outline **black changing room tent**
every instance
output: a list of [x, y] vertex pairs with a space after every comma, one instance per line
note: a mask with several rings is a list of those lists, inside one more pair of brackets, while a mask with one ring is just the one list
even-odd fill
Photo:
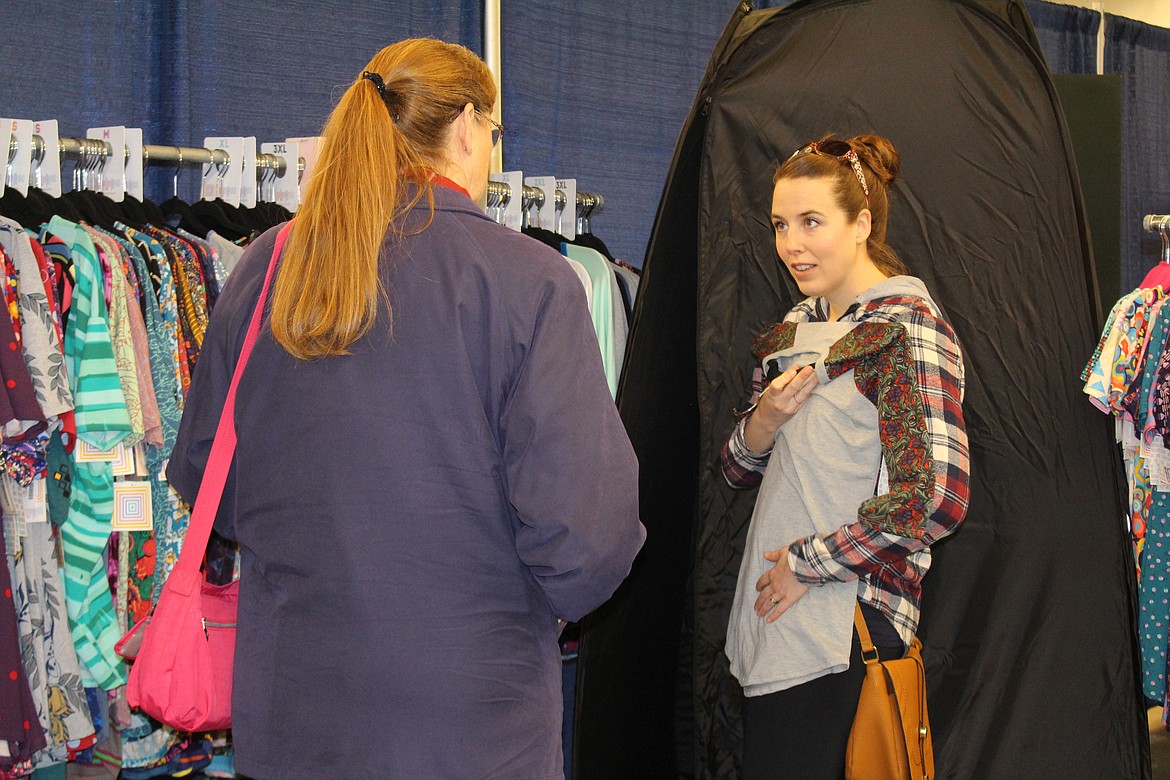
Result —
[[1096, 285], [1075, 164], [1059, 106], [1023, 3], [970, 0], [807, 0], [776, 11], [737, 10], [719, 42], [679, 140], [651, 239], [618, 402], [641, 463], [641, 507], [650, 538], [633, 574], [614, 599], [586, 621], [583, 632], [575, 746], [575, 780], [735, 776], [740, 733], [738, 692], [723, 653], [725, 628], [754, 493], [730, 491], [719, 474], [718, 454], [749, 387], [751, 339], [762, 327], [779, 319], [800, 293], [776, 259], [769, 218], [771, 172], [801, 143], [828, 131], [881, 133], [895, 141], [904, 166], [892, 207], [891, 242], [946, 310], [966, 350], [968, 386], [965, 407], [972, 452], [972, 501], [960, 533], [938, 545], [925, 588], [922, 626], [940, 778], [1135, 778], [1148, 776], [1149, 752], [1138, 682], [1132, 553], [1121, 522], [1123, 485], [1109, 419], [1090, 408], [1077, 379], [1100, 330]]

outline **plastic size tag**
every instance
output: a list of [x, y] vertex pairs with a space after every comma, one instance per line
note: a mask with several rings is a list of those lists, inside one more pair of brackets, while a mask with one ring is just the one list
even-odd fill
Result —
[[576, 237], [576, 205], [577, 179], [556, 179], [556, 185], [558, 190], [564, 193], [565, 199], [563, 209], [557, 212], [557, 221], [555, 230], [570, 241]]
[[34, 134], [40, 136], [43, 142], [43, 156], [38, 165], [34, 167], [32, 185], [42, 190], [47, 194], [54, 197], [61, 197], [62, 189], [58, 124], [57, 120], [43, 120], [34, 123]]
[[111, 126], [107, 127], [89, 128], [87, 132], [87, 138], [100, 140], [110, 144], [110, 153], [99, 168], [95, 189], [116, 202], [123, 202], [125, 195], [125, 126]]
[[239, 206], [243, 171], [244, 141], [243, 137], [206, 137], [203, 142], [205, 148], [212, 150], [223, 150], [229, 157], [223, 165], [207, 164], [203, 165], [203, 183], [200, 197], [204, 200], [213, 200], [220, 198], [230, 205]]
[[504, 225], [516, 231], [520, 231], [522, 227], [522, 195], [524, 178], [522, 171], [511, 171], [513, 172], [494, 173], [489, 176], [491, 181], [502, 182], [508, 185], [510, 189], [510, 197], [502, 211], [502, 217], [499, 221]]
[[304, 170], [299, 175], [297, 182], [299, 191], [303, 193], [315, 168], [323, 137], [295, 137], [286, 139], [286, 144], [298, 143], [299, 156], [304, 162]]
[[257, 199], [256, 137], [243, 137], [242, 142], [243, 151], [240, 199], [240, 205], [251, 208], [255, 207]]
[[535, 177], [527, 177], [523, 180], [525, 185], [541, 189], [544, 194], [544, 201], [537, 210], [535, 206], [529, 211], [536, 216], [530, 220], [530, 225], [548, 230], [555, 230], [556, 216], [555, 196], [556, 192], [556, 181], [554, 177], [548, 176], [539, 176]]
[[[3, 160], [6, 166], [4, 178], [0, 180], [0, 185], [6, 185], [7, 179], [7, 164], [12, 135], [11, 129], [13, 120], [0, 118], [0, 147], [3, 151]], [[0, 195], [4, 190], [4, 186], [0, 186]]]
[[[7, 174], [7, 185], [27, 196], [30, 182], [32, 151], [32, 140], [34, 123], [30, 120], [3, 120], [9, 125], [12, 139], [16, 139], [16, 147], [14, 155], [10, 158]], [[4, 151], [7, 153], [11, 146], [11, 138]]]
[[275, 202], [292, 212], [296, 211], [299, 201], [298, 177], [299, 173], [299, 143], [294, 140], [281, 143], [266, 143], [261, 146], [261, 151], [266, 154], [274, 155], [283, 159], [285, 164], [283, 172], [275, 178]]
[[143, 134], [141, 128], [125, 128], [125, 147], [127, 151], [125, 158], [124, 186], [126, 194], [141, 201], [144, 197], [143, 150]]

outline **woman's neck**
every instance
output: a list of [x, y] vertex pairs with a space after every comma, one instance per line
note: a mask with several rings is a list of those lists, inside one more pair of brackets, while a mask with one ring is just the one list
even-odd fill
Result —
[[845, 289], [825, 296], [828, 312], [828, 319], [833, 322], [837, 321], [861, 295], [890, 277], [875, 266], [870, 265], [869, 270], [852, 285]]

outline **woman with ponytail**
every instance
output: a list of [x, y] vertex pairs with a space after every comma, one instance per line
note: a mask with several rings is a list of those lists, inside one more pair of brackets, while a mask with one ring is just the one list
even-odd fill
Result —
[[831, 135], [800, 147], [775, 173], [771, 217], [779, 259], [807, 298], [759, 335], [753, 345], [756, 368], [751, 404], [735, 425], [723, 451], [723, 471], [732, 488], [760, 487], [742, 559], [726, 644], [731, 670], [743, 687], [743, 779], [787, 777], [837, 780], [845, 775], [846, 747], [865, 673], [853, 620], [858, 607], [881, 658], [902, 657], [917, 631], [922, 579], [930, 565], [930, 545], [955, 531], [965, 516], [969, 493], [969, 460], [962, 408], [964, 373], [959, 341], [922, 281], [912, 276], [887, 241], [890, 190], [901, 168], [893, 143], [875, 134], [844, 139]]
[[[602, 604], [626, 576], [645, 535], [637, 515], [637, 463], [608, 391], [583, 289], [574, 272], [557, 252], [489, 220], [482, 211], [490, 154], [504, 129], [490, 118], [497, 92], [482, 60], [461, 46], [424, 39], [399, 42], [379, 51], [347, 88], [324, 128], [323, 148], [278, 265], [264, 326], [239, 383], [235, 406], [238, 446], [215, 528], [241, 546], [240, 597], [233, 703], [236, 768], [251, 778], [550, 778], [562, 776], [559, 628]], [[275, 229], [248, 248], [213, 312], [167, 474], [180, 496], [194, 501], [233, 370], [275, 243]]]

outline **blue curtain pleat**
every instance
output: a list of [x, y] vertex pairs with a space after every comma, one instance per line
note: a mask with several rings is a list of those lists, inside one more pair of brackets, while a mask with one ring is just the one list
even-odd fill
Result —
[[1050, 70], [1054, 73], [1091, 74], [1096, 72], [1097, 41], [1101, 18], [1099, 13], [1090, 9], [1037, 0], [1027, 0], [1026, 6]]
[[1134, 289], [1162, 254], [1158, 236], [1142, 231], [1141, 220], [1146, 213], [1170, 213], [1170, 30], [1106, 13], [1106, 71], [1122, 77], [1122, 290]]

